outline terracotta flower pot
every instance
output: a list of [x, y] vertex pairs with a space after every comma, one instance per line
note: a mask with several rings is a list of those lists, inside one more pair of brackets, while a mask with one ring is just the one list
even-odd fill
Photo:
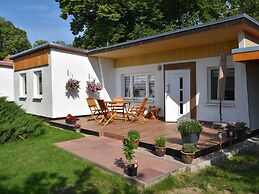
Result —
[[187, 164], [191, 164], [194, 158], [195, 153], [186, 153], [181, 151], [182, 155], [182, 161]]
[[157, 147], [156, 145], [155, 149], [156, 155], [160, 157], [163, 157], [165, 155], [166, 151], [166, 147]]
[[136, 176], [137, 174], [137, 170], [138, 166], [134, 164], [130, 164], [132, 165], [127, 165], [127, 175], [133, 177], [131, 176]]

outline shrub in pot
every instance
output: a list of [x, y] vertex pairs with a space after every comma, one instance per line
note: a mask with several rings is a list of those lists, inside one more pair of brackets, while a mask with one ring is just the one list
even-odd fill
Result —
[[135, 176], [137, 175], [137, 171], [138, 165], [139, 164], [131, 162], [134, 160], [135, 156], [135, 149], [133, 141], [133, 139], [128, 137], [129, 138], [125, 138], [123, 142], [123, 153], [125, 157], [127, 160], [127, 167], [126, 171], [129, 177], [130, 176]]
[[232, 137], [237, 138], [238, 136], [242, 136], [245, 135], [246, 131], [246, 123], [242, 121], [232, 121], [234, 122], [230, 122], [228, 123], [226, 129], [227, 127], [227, 135], [228, 137]]
[[128, 132], [128, 138], [131, 138], [133, 140], [134, 148], [137, 149], [139, 144], [140, 134], [139, 132], [135, 130], [132, 130]]
[[199, 136], [202, 130], [202, 126], [199, 121], [192, 119], [185, 119], [178, 122], [177, 127], [180, 133], [181, 133], [181, 138], [182, 136], [183, 143], [194, 143], [194, 144], [198, 142], [199, 138]]
[[197, 150], [196, 146], [193, 144], [184, 144], [182, 148], [181, 154], [182, 152], [182, 158], [183, 162], [187, 164], [191, 164], [194, 158], [195, 153]]
[[68, 124], [75, 125], [77, 120], [78, 119], [70, 114], [68, 114], [65, 119], [66, 123]]
[[162, 157], [165, 155], [166, 149], [166, 143], [167, 139], [163, 136], [159, 136], [161, 137], [157, 137], [155, 140], [155, 151], [157, 156]]

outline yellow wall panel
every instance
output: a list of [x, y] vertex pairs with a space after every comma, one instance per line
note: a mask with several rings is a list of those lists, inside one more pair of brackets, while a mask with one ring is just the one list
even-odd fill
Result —
[[125, 67], [142, 65], [149, 64], [161, 63], [177, 61], [194, 59], [201, 58], [220, 56], [220, 52], [222, 48], [226, 49], [228, 55], [231, 55], [231, 50], [238, 47], [238, 43], [234, 40], [235, 41], [222, 42], [220, 43], [204, 45], [193, 47], [184, 48], [167, 51], [156, 53], [128, 57], [115, 59], [114, 67], [117, 68]]

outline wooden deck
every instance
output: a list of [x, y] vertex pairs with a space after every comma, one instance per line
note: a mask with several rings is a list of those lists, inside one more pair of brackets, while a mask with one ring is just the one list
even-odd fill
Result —
[[[127, 136], [128, 131], [133, 130], [139, 131], [141, 136], [140, 141], [140, 146], [145, 147], [152, 150], [154, 149], [154, 139], [159, 136], [163, 136], [167, 137], [167, 148], [168, 146], [167, 154], [172, 155], [179, 155], [182, 147], [182, 143], [181, 136], [178, 130], [177, 131], [176, 123], [168, 123], [158, 120], [148, 120], [148, 122], [144, 124], [139, 122], [133, 122], [129, 121], [125, 122], [121, 120], [117, 120], [114, 122], [106, 126], [98, 125], [96, 121], [88, 121], [88, 117], [81, 117], [78, 121], [82, 128], [81, 132], [92, 135], [108, 137], [121, 140]], [[202, 133], [200, 134], [200, 138], [196, 148], [205, 153], [198, 152], [197, 156], [203, 155], [211, 152], [214, 150], [219, 148], [219, 143], [218, 139], [217, 134], [219, 130], [210, 128], [212, 127], [204, 124]], [[72, 126], [66, 124], [64, 119], [58, 119], [50, 122], [50, 124], [60, 127], [72, 130]], [[228, 140], [223, 133], [223, 141], [227, 142]]]

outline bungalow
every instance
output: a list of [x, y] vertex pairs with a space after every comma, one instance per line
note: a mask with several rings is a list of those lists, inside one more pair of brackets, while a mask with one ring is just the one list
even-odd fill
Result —
[[[112, 97], [119, 96], [138, 102], [145, 97], [149, 98], [150, 105], [161, 108], [160, 115], [168, 122], [175, 122], [183, 117], [187, 117], [205, 121], [219, 121], [219, 103], [217, 99], [217, 81], [221, 50], [224, 49], [227, 53], [227, 69], [225, 97], [222, 108], [224, 121], [230, 121], [239, 119], [245, 121], [250, 127], [259, 128], [259, 121], [258, 116], [259, 104], [257, 100], [259, 95], [256, 85], [258, 81], [259, 59], [258, 49], [259, 39], [259, 22], [245, 14], [208, 23], [143, 38], [87, 51], [75, 48], [70, 48], [50, 43], [16, 54], [11, 57], [14, 61], [14, 98], [17, 103], [23, 106], [27, 112], [46, 117], [55, 118], [64, 117], [69, 113], [76, 115], [90, 115], [85, 99], [91, 94], [86, 90], [87, 81], [94, 79], [102, 83], [104, 87], [99, 94], [99, 97], [108, 100]], [[70, 77], [80, 81], [80, 89], [75, 92], [66, 91], [65, 84]], [[243, 52], [256, 52], [252, 55], [248, 54], [245, 61], [239, 56]]]
[[14, 81], [13, 83], [14, 77], [13, 79], [14, 74], [13, 67], [13, 63], [4, 59], [3, 61], [0, 61], [0, 97], [5, 97], [8, 99], [6, 100], [13, 101], [14, 99]]

